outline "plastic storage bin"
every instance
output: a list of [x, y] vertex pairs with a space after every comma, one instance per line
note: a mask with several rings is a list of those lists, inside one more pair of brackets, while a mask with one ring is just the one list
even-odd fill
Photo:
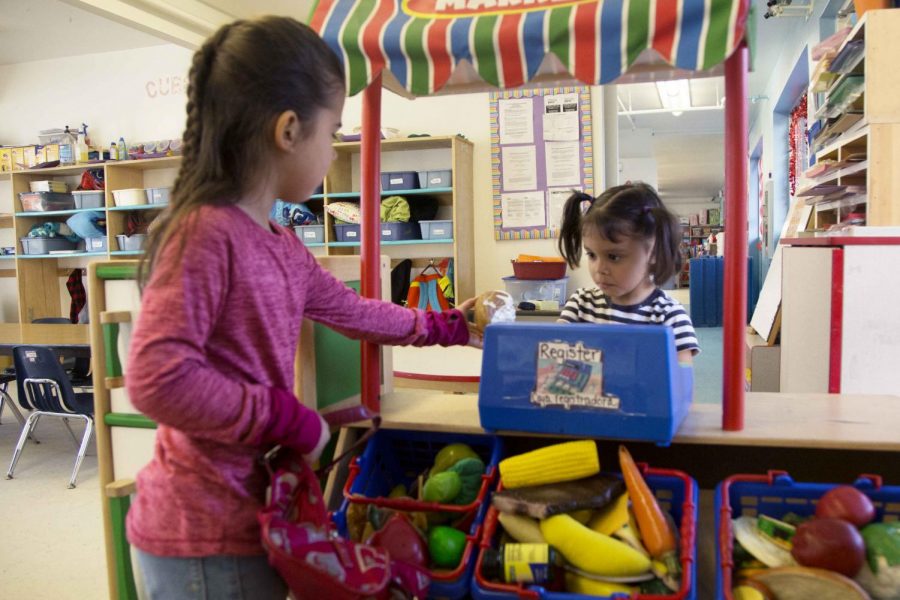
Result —
[[157, 187], [155, 188], [147, 188], [145, 191], [147, 202], [151, 204], [168, 204], [170, 199], [170, 188], [166, 187]]
[[317, 225], [295, 226], [294, 230], [298, 238], [306, 244], [317, 243], [324, 243], [324, 225], [316, 224]]
[[567, 263], [560, 261], [545, 262], [537, 261], [525, 261], [511, 260], [512, 265], [515, 278], [522, 280], [558, 280], [565, 277]]
[[64, 238], [21, 238], [21, 242], [24, 255], [45, 255], [55, 251], [75, 251], [77, 244]]
[[[690, 600], [696, 598], [697, 579], [696, 556], [696, 533], [698, 518], [698, 486], [695, 480], [682, 471], [663, 469], [647, 468], [641, 470], [645, 480], [656, 496], [661, 507], [670, 513], [679, 527], [679, 556], [682, 567], [681, 587], [678, 592], [662, 596], [637, 596], [642, 597], [676, 600]], [[597, 600], [598, 597], [564, 592], [549, 591], [541, 586], [528, 586], [524, 584], [512, 584], [493, 582], [483, 577], [481, 571], [484, 550], [496, 546], [502, 527], [497, 524], [498, 511], [491, 506], [485, 518], [483, 535], [475, 567], [472, 585], [472, 597], [481, 600], [493, 600], [527, 598], [547, 600]], [[619, 594], [615, 598], [624, 600], [626, 596]]]
[[[429, 590], [428, 598], [438, 600], [455, 600], [470, 597], [470, 587], [481, 540], [483, 523], [489, 503], [484, 501], [476, 512], [471, 514], [472, 520], [469, 526], [464, 549], [459, 565], [454, 570], [444, 569], [430, 570], [431, 584]], [[350, 501], [345, 499], [340, 508], [333, 516], [333, 520], [337, 526], [339, 532], [344, 538], [348, 536], [346, 516]]]
[[129, 236], [121, 234], [116, 236], [117, 245], [120, 251], [137, 251], [142, 250], [147, 237], [146, 234], [136, 234]]
[[[488, 506], [488, 493], [496, 478], [497, 466], [502, 455], [502, 442], [498, 437], [490, 435], [474, 435], [396, 430], [379, 430], [368, 442], [362, 454], [351, 463], [344, 489], [345, 500], [335, 517], [340, 532], [346, 536], [346, 513], [349, 503], [373, 504], [380, 507], [406, 511], [451, 512], [459, 516], [465, 514], [473, 517], [460, 566], [453, 570], [434, 570], [430, 572], [432, 579], [429, 597], [455, 599], [469, 597], [469, 589], [481, 535], [481, 525]], [[486, 469], [478, 496], [473, 503], [466, 505], [453, 505], [419, 501], [408, 498], [387, 498], [392, 488], [398, 484], [409, 485], [420, 474], [430, 468], [439, 450], [451, 443], [464, 443], [470, 446], [485, 463]]]
[[[755, 516], [764, 514], [778, 519], [790, 512], [803, 516], [814, 514], [817, 499], [839, 483], [797, 483], [785, 471], [771, 471], [763, 475], [736, 474], [726, 479], [717, 486], [715, 494], [716, 558], [716, 598], [732, 600], [731, 590], [734, 583], [732, 571], [734, 565], [732, 561], [733, 542], [732, 519], [745, 515]], [[879, 475], [861, 475], [852, 485], [868, 496], [876, 509], [876, 521], [900, 520], [900, 486], [884, 486]]]
[[75, 209], [98, 208], [103, 208], [104, 204], [104, 191], [100, 190], [87, 190], [83, 191], [73, 191]]
[[424, 220], [419, 222], [422, 239], [429, 240], [440, 239], [453, 240], [453, 220]]
[[360, 225], [356, 224], [335, 224], [334, 227], [335, 233], [335, 237], [338, 242], [361, 242]]
[[693, 389], [693, 369], [678, 363], [673, 333], [670, 328], [620, 324], [610, 328], [593, 324], [499, 323], [486, 327], [479, 392], [480, 425], [487, 430], [508, 430], [649, 441], [668, 444], [689, 411]]
[[380, 224], [381, 240], [386, 242], [408, 240], [421, 239], [421, 231], [419, 225], [413, 222], [391, 222]]
[[420, 188], [444, 188], [451, 187], [452, 183], [452, 171], [448, 169], [446, 170], [441, 170], [419, 171], [417, 174]]
[[416, 171], [398, 171], [392, 172], [381, 173], [381, 186], [383, 191], [419, 189], [419, 180]]
[[99, 236], [97, 237], [89, 237], [85, 238], [85, 252], [106, 252], [108, 247], [108, 236]]
[[64, 210], [71, 210], [75, 208], [75, 201], [73, 195], [68, 193], [48, 192], [23, 192], [18, 195], [24, 212], [30, 212], [57, 211]]
[[[437, 510], [456, 513], [472, 512], [485, 500], [489, 488], [496, 474], [498, 464], [502, 454], [502, 446], [499, 438], [492, 435], [474, 435], [381, 429], [369, 440], [364, 451], [350, 465], [343, 492], [345, 497], [352, 502], [376, 505], [399, 510]], [[486, 467], [478, 497], [473, 503], [466, 505], [454, 505], [413, 500], [409, 498], [387, 498], [390, 491], [398, 484], [408, 485], [433, 465], [434, 459], [440, 449], [451, 443], [463, 443], [469, 445], [483, 461]]]
[[556, 301], [563, 305], [567, 299], [566, 290], [568, 277], [564, 277], [560, 279], [546, 280], [529, 280], [512, 277], [504, 277], [503, 279], [506, 291], [512, 296], [516, 304], [525, 301], [543, 300]]

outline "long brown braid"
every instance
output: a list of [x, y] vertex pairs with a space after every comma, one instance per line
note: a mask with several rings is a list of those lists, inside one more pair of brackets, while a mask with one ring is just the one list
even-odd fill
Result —
[[179, 261], [197, 209], [203, 205], [236, 204], [266, 170], [264, 162], [271, 156], [271, 129], [281, 112], [292, 110], [297, 114], [304, 131], [319, 109], [329, 106], [335, 94], [344, 92], [343, 71], [339, 59], [309, 27], [289, 17], [264, 17], [256, 20], [239, 20], [222, 27], [195, 52], [189, 74], [182, 162], [172, 190], [170, 204], [153, 223], [144, 257], [140, 264], [138, 278], [142, 286], [147, 281], [160, 255], [175, 231], [182, 230]]

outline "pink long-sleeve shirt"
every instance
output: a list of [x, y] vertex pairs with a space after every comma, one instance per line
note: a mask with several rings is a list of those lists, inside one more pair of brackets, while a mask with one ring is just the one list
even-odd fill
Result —
[[[293, 389], [294, 359], [303, 317], [334, 327], [350, 337], [384, 343], [422, 343], [422, 326], [417, 311], [362, 298], [325, 271], [291, 231], [275, 225], [265, 230], [238, 207], [204, 207], [195, 213], [197, 218], [180, 228], [165, 248], [143, 293], [141, 313], [136, 324], [129, 355], [126, 389], [134, 406], [159, 424], [152, 461], [137, 475], [137, 497], [127, 516], [128, 541], [143, 551], [162, 556], [241, 555], [262, 554], [256, 515], [263, 503], [267, 479], [258, 459], [266, 449], [261, 442], [272, 411], [270, 388]], [[314, 447], [320, 430], [310, 426], [309, 448]]]

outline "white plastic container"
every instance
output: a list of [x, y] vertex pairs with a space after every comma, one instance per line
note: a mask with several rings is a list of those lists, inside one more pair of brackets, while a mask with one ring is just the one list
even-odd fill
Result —
[[503, 281], [507, 292], [512, 296], [516, 304], [525, 301], [556, 301], [562, 306], [567, 301], [566, 290], [568, 277], [554, 280], [526, 280], [513, 277], [504, 277]]
[[147, 204], [148, 199], [146, 192], [143, 188], [128, 188], [130, 189], [115, 190], [112, 192], [116, 206], [131, 206]]

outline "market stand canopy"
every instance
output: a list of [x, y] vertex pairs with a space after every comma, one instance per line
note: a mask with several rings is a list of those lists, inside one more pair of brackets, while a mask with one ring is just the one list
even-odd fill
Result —
[[516, 88], [547, 74], [557, 77], [563, 73], [588, 85], [607, 84], [620, 78], [633, 64], [647, 61], [645, 51], [652, 50], [671, 68], [702, 72], [722, 63], [739, 46], [746, 30], [748, 1], [737, 0], [319, 0], [311, 15], [310, 24], [341, 58], [345, 66], [348, 96], [357, 94], [384, 70], [392, 75], [398, 91], [417, 96], [438, 93], [448, 82], [466, 84], [477, 78], [498, 88]]

